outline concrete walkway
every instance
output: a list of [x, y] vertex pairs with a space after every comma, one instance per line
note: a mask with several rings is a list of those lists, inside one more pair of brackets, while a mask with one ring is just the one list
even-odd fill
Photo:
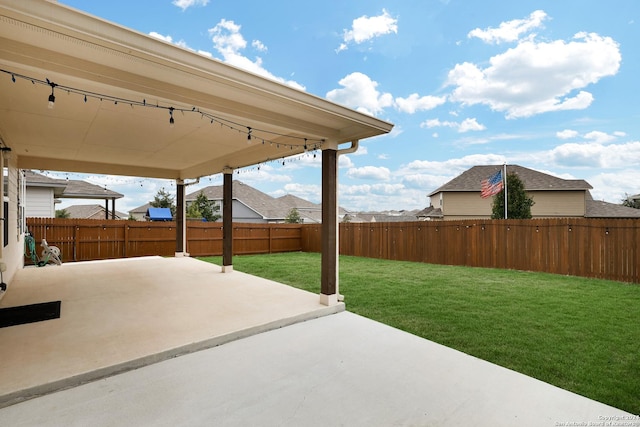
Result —
[[248, 337], [213, 348], [196, 352], [0, 409], [0, 426], [297, 426], [535, 426], [602, 425], [609, 421], [626, 422], [632, 426], [640, 426], [640, 419], [624, 412], [495, 365], [348, 312], [341, 312]]

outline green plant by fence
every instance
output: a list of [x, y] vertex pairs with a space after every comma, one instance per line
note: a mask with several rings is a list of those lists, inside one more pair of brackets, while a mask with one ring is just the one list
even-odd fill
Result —
[[[60, 247], [64, 262], [146, 256], [152, 255], [171, 256], [175, 254], [176, 246], [176, 222], [146, 222], [111, 220], [63, 219], [57, 218], [27, 218], [27, 228], [36, 240], [36, 245], [39, 252], [39, 244], [44, 237], [50, 245]], [[268, 224], [234, 223], [234, 255], [301, 251], [300, 224]], [[187, 251], [192, 256], [213, 256], [222, 254], [222, 224], [193, 221], [187, 221]]]
[[[638, 247], [640, 236], [640, 219], [631, 219], [550, 218], [529, 220], [480, 220], [380, 223], [340, 223], [339, 241], [341, 254], [374, 258], [422, 262], [427, 263], [536, 271], [640, 283], [640, 251]], [[304, 225], [302, 231], [302, 251], [321, 252], [320, 225]]]

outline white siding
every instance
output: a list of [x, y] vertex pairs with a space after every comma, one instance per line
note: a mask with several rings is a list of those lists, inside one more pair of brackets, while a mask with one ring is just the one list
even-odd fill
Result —
[[50, 218], [55, 217], [54, 196], [53, 188], [39, 187], [28, 187], [26, 193], [26, 217], [31, 217]]

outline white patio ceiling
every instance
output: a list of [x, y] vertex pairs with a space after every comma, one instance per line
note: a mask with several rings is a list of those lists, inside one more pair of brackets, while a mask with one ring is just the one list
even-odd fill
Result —
[[[333, 145], [388, 133], [394, 125], [319, 98], [53, 2], [38, 0], [0, 0], [0, 69], [5, 70], [0, 75], [0, 139], [18, 158], [19, 168], [112, 174], [177, 179], [195, 178], [220, 172], [227, 167], [237, 168], [304, 152], [305, 140], [309, 150], [322, 142]], [[51, 87], [40, 83], [47, 80], [61, 86], [54, 87], [55, 108], [46, 108]], [[172, 106], [175, 126], [168, 125]], [[252, 138], [248, 140], [249, 127]]]

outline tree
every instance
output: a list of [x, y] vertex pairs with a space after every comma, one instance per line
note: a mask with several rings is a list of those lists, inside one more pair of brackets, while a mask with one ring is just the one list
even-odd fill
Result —
[[297, 209], [296, 208], [292, 208], [289, 212], [285, 218], [285, 223], [302, 223], [303, 221]]
[[199, 219], [203, 218], [203, 217], [196, 204], [194, 203], [189, 203], [186, 209], [186, 217], [188, 218], [195, 219]]
[[158, 208], [170, 208], [172, 216], [176, 217], [175, 216], [176, 207], [174, 203], [174, 197], [167, 192], [166, 192], [164, 188], [161, 188], [154, 197], [154, 200], [149, 203], [151, 207]]
[[204, 193], [200, 191], [195, 200], [188, 205], [186, 211], [187, 218], [202, 218], [210, 222], [215, 222], [222, 216], [218, 214], [220, 208], [215, 202], [208, 199]]
[[[507, 175], [507, 217], [510, 219], [528, 219], [532, 218], [531, 212], [531, 208], [534, 204], [533, 198], [529, 197], [524, 189], [524, 185], [518, 176], [512, 172]], [[504, 187], [499, 193], [494, 196], [493, 201], [492, 212], [491, 219], [504, 219]]]
[[70, 214], [65, 208], [58, 210], [55, 211], [55, 217], [58, 218], [70, 218]]
[[[628, 207], [634, 208], [636, 209], [640, 209], [640, 199], [634, 199], [629, 196], [625, 192], [625, 197], [622, 201], [622, 205]], [[639, 196], [635, 196], [633, 197], [637, 197]]]

